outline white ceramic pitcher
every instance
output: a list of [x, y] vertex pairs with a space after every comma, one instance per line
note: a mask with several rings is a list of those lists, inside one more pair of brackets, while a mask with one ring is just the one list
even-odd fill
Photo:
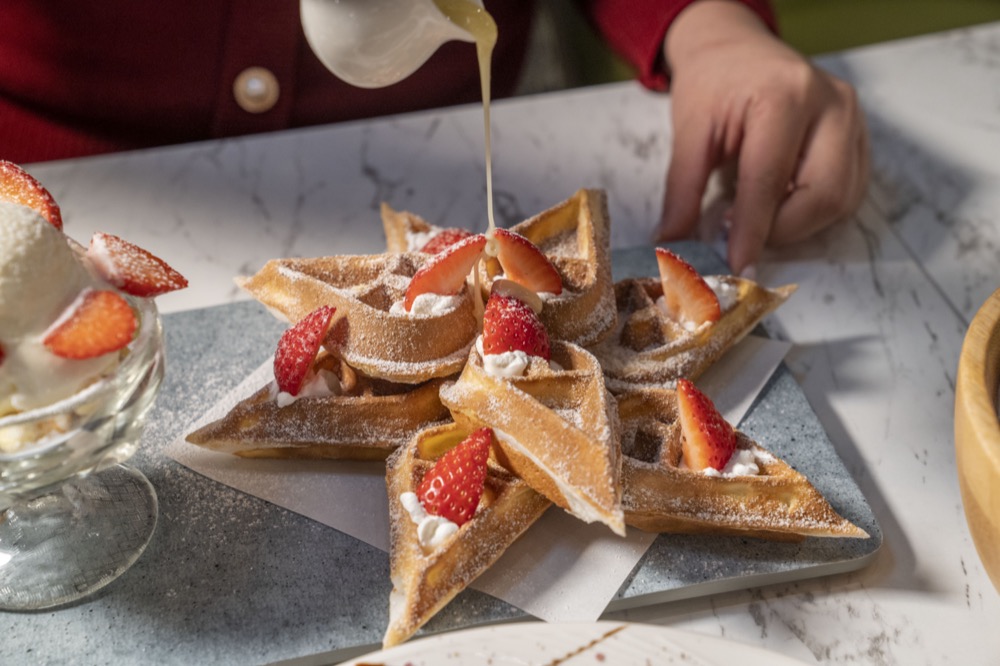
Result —
[[[453, 40], [474, 42], [472, 35], [452, 22], [438, 9], [433, 0], [301, 0], [301, 18], [306, 38], [312, 49], [328, 69], [341, 79], [358, 87], [373, 88], [388, 86], [406, 78], [422, 65], [443, 43]], [[481, 6], [483, 0], [471, 0]]]

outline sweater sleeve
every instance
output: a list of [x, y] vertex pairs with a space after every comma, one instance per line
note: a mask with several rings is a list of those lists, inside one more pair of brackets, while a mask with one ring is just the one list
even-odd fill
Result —
[[[664, 90], [670, 85], [662, 54], [662, 47], [668, 28], [676, 17], [688, 6], [698, 0], [587, 0], [584, 4], [590, 18], [612, 49], [620, 55], [635, 68], [638, 80], [646, 87], [656, 90]], [[776, 17], [768, 0], [733, 0], [744, 4], [758, 14], [771, 30], [777, 33]]]

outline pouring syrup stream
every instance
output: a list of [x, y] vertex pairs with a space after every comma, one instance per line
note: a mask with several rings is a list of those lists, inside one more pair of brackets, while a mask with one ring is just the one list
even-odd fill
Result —
[[493, 193], [490, 109], [491, 87], [491, 58], [497, 39], [498, 33], [495, 21], [485, 9], [471, 0], [434, 0], [435, 5], [450, 21], [468, 32], [475, 39], [480, 77], [484, 120], [484, 135], [488, 228], [486, 235], [488, 240], [485, 251], [488, 256], [496, 257], [497, 249], [494, 233], [495, 227]]

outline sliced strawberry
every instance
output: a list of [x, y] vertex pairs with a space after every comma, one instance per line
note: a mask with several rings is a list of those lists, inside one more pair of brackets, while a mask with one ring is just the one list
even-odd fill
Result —
[[472, 519], [483, 493], [489, 454], [492, 443], [492, 432], [490, 428], [480, 428], [442, 455], [422, 479], [415, 493], [427, 512], [450, 520], [460, 526]]
[[5, 358], [5, 351], [2, 345], [0, 345], [0, 364], [1, 366]]
[[534, 310], [527, 304], [517, 298], [499, 293], [492, 293], [486, 305], [483, 318], [483, 354], [496, 354], [517, 350], [549, 360], [550, 356], [550, 345], [546, 330]]
[[734, 429], [720, 414], [710, 399], [689, 381], [682, 378], [677, 380], [677, 392], [682, 439], [682, 454], [684, 463], [688, 468], [698, 471], [711, 467], [717, 470], [722, 470], [736, 449], [736, 435]]
[[419, 251], [430, 254], [436, 254], [456, 243], [468, 237], [474, 235], [470, 231], [460, 228], [445, 228], [430, 239]]
[[306, 376], [314, 361], [329, 328], [335, 311], [334, 307], [327, 305], [318, 308], [283, 333], [279, 340], [274, 358], [274, 374], [279, 389], [294, 396], [298, 395]]
[[93, 265], [106, 281], [129, 294], [142, 297], [152, 297], [186, 287], [188, 283], [184, 277], [161, 259], [140, 247], [111, 234], [99, 232], [93, 235], [86, 254]]
[[137, 327], [137, 319], [130, 305], [118, 292], [104, 290], [88, 290], [75, 303], [74, 311], [46, 334], [42, 342], [54, 355], [69, 359], [89, 359], [121, 349], [132, 340]]
[[416, 297], [424, 293], [447, 295], [457, 294], [465, 283], [466, 278], [481, 255], [486, 244], [486, 237], [478, 233], [455, 243], [442, 252], [435, 255], [414, 274], [404, 296], [404, 308], [408, 313]]
[[15, 203], [32, 208], [41, 215], [60, 231], [63, 227], [60, 209], [51, 195], [38, 181], [19, 166], [8, 161], [0, 160], [0, 200]]
[[532, 308], [536, 314], [540, 314], [544, 306], [544, 302], [540, 296], [535, 292], [520, 284], [511, 280], [501, 278], [493, 281], [490, 289], [491, 293], [503, 296], [510, 296], [519, 299]]
[[705, 322], [718, 321], [721, 316], [721, 310], [718, 298], [709, 286], [693, 267], [677, 255], [665, 248], [657, 247], [656, 253], [666, 307], [671, 317], [681, 323], [689, 323], [697, 327]]
[[505, 276], [537, 292], [546, 292], [559, 295], [562, 291], [562, 284], [560, 276], [550, 261], [533, 243], [523, 236], [507, 229], [497, 228], [494, 233], [498, 248], [497, 258], [503, 269]]

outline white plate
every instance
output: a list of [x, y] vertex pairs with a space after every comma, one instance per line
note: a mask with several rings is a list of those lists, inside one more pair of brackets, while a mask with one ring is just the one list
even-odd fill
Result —
[[531, 622], [491, 626], [432, 636], [347, 661], [341, 666], [479, 666], [544, 666], [554, 664], [562, 666], [606, 664], [610, 666], [648, 666], [652, 664], [683, 664], [687, 666], [706, 666], [739, 664], [743, 666], [802, 666], [803, 662], [759, 648], [714, 637], [649, 625], [609, 622], [570, 624]]

